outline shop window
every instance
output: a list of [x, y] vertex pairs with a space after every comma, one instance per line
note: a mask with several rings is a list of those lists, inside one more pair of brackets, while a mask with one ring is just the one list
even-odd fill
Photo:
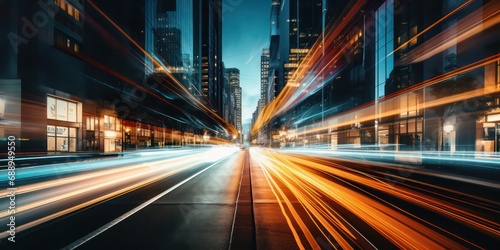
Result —
[[72, 128], [60, 126], [56, 126], [48, 125], [47, 128], [47, 151], [70, 152], [76, 152], [76, 145], [77, 141], [76, 139], [77, 135], [76, 128]]
[[400, 98], [399, 108], [400, 110], [400, 116], [401, 118], [408, 117], [414, 117], [419, 115], [419, 105], [418, 101], [419, 99], [416, 93], [408, 93], [410, 94], [402, 95]]
[[415, 121], [414, 119], [410, 119], [409, 121], [408, 119], [408, 133], [415, 133], [416, 131], [416, 126]]
[[51, 97], [48, 97], [47, 100], [47, 118], [50, 119], [57, 119], [56, 114], [56, 99]]
[[76, 113], [77, 107], [76, 103], [69, 102], [67, 103], [68, 107], [68, 121], [72, 122], [76, 122], [77, 120]]
[[55, 138], [55, 126], [47, 126], [47, 151], [56, 151]]
[[52, 97], [48, 96], [50, 97], [47, 97], [47, 118], [49, 119], [53, 119], [63, 121], [76, 122], [77, 120], [77, 104], [73, 102], [69, 102], [65, 100]]

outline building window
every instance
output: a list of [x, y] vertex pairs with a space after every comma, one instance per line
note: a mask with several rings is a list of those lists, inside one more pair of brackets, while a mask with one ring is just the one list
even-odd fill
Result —
[[73, 102], [71, 102], [53, 97], [48, 96], [47, 99], [47, 118], [50, 119], [58, 120], [63, 121], [76, 122], [77, 120], [77, 103]]
[[47, 128], [47, 151], [66, 152], [76, 152], [76, 139], [77, 135], [76, 128], [48, 125]]
[[419, 116], [421, 113], [419, 100], [421, 100], [420, 93], [407, 93], [409, 94], [401, 95], [399, 98], [399, 103], [400, 117], [402, 118]]
[[104, 117], [104, 130], [120, 131], [121, 129], [120, 121], [118, 118], [106, 115]]
[[63, 0], [59, 0], [57, 1], [60, 8], [65, 11], [67, 10], [67, 3]]
[[80, 12], [75, 9], [74, 16], [74, 18], [78, 21], [80, 21]]
[[86, 120], [86, 130], [89, 131], [94, 131], [95, 129], [95, 124], [96, 124], [98, 120], [94, 117], [87, 117]]
[[71, 46], [71, 40], [70, 39], [66, 39], [66, 47], [70, 48]]
[[55, 3], [55, 4], [59, 6], [60, 9], [65, 11], [68, 14], [74, 18], [76, 19], [74, 20], [80, 21], [80, 12], [71, 5], [67, 3], [63, 0], [56, 0]]

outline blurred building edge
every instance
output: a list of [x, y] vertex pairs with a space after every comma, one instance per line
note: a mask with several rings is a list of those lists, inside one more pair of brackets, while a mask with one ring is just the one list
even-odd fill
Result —
[[[292, 147], [322, 145], [332, 149], [347, 148], [382, 148], [392, 150], [500, 152], [500, 66], [499, 5], [498, 1], [367, 1], [359, 7], [360, 2], [323, 0], [313, 1], [294, 0], [290, 1], [274, 0], [271, 7], [271, 25], [269, 78], [267, 82], [267, 91], [266, 105], [279, 96], [285, 86], [299, 89], [300, 94], [295, 95], [282, 106], [279, 114], [269, 112], [262, 118], [270, 120], [264, 124], [257, 124], [260, 113], [258, 104], [253, 126], [257, 125], [259, 129], [252, 142], [277, 147]], [[267, 131], [271, 134], [265, 139], [259, 139], [258, 135]], [[310, 54], [301, 56], [302, 50]], [[322, 13], [315, 11], [318, 6]]]
[[[157, 56], [157, 50], [179, 45], [179, 30], [174, 28], [158, 29], [158, 11], [172, 11], [159, 8], [156, 0], [129, 1], [125, 3], [79, 0], [43, 0], [36, 3], [26, 0], [0, 2], [0, 36], [7, 39], [0, 39], [0, 68], [0, 139], [11, 135], [17, 138], [16, 151], [35, 153], [60, 153], [86, 151], [111, 152], [148, 147], [158, 147], [202, 144], [204, 129], [223, 130], [223, 126], [211, 122], [207, 115], [193, 121], [192, 117], [202, 114], [160, 82], [151, 81], [161, 61], [169, 65], [168, 69], [178, 69], [190, 64], [179, 47], [174, 54]], [[172, 74], [193, 96], [201, 91], [193, 80], [183, 78], [192, 74], [181, 70]], [[154, 57], [164, 57], [170, 61], [176, 59], [175, 64]], [[169, 105], [175, 102], [180, 108]], [[2, 147], [1, 152], [8, 148]]]

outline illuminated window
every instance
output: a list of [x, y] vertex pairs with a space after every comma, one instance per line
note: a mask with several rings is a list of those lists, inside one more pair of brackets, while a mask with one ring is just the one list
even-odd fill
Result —
[[68, 101], [52, 97], [48, 96], [50, 97], [47, 97], [47, 118], [50, 119], [58, 120], [63, 121], [76, 122], [77, 120], [77, 104], [73, 102], [68, 102]]
[[95, 125], [97, 121], [98, 120], [94, 117], [87, 117], [86, 120], [86, 130], [90, 131], [94, 131], [95, 129]]
[[114, 117], [110, 117], [109, 120], [109, 125], [110, 123], [109, 128], [111, 130], [116, 130], [116, 118]]
[[60, 0], [59, 2], [59, 6], [62, 10], [66, 11], [67, 9], [67, 4], [64, 0]]
[[75, 152], [76, 150], [77, 138], [76, 140], [77, 134], [77, 129], [69, 127], [59, 126], [47, 125], [47, 151]]
[[67, 12], [70, 16], [74, 16], [74, 8], [70, 5], [69, 4], [67, 8]]
[[74, 46], [74, 52], [79, 52], [79, 45], [75, 43]]
[[104, 130], [108, 130], [110, 129], [109, 120], [109, 116], [105, 115], [104, 116]]
[[[61, 10], [63, 10], [78, 21], [80, 21], [80, 12], [71, 5], [67, 3], [63, 0], [58, 0], [54, 1], [56, 5], [58, 5]], [[78, 2], [80, 2], [79, 0]]]
[[75, 13], [74, 18], [78, 21], [80, 21], [80, 12], [75, 9], [74, 15]]
[[70, 39], [66, 39], [66, 47], [70, 48], [71, 46], [71, 40]]

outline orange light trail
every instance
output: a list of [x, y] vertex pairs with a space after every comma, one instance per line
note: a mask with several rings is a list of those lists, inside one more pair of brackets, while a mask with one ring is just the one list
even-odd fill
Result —
[[[332, 163], [312, 157], [289, 155], [275, 152], [271, 150], [251, 148], [251, 157], [262, 169], [287, 221], [290, 228], [294, 232], [302, 232], [306, 237], [306, 241], [294, 233], [294, 237], [301, 249], [308, 248], [316, 249], [317, 243], [310, 235], [312, 229], [302, 226], [305, 218], [298, 216], [299, 210], [290, 204], [290, 200], [298, 200], [308, 215], [322, 235], [332, 235], [336, 242], [329, 242], [334, 249], [339, 245], [342, 249], [367, 248], [377, 249], [362, 233], [357, 231], [334, 207], [326, 205], [327, 201], [332, 201], [347, 209], [400, 249], [458, 249], [481, 248], [477, 245], [482, 242], [471, 242], [413, 214], [353, 185], [363, 186], [383, 193], [450, 218], [466, 227], [470, 227], [492, 237], [500, 237], [500, 224], [495, 220], [482, 217], [480, 213], [476, 213], [471, 209], [452, 204], [448, 201], [459, 201], [463, 204], [484, 210], [487, 206], [498, 207], [498, 202], [479, 199], [472, 201], [472, 197], [457, 191], [451, 192], [455, 195], [451, 197], [445, 194], [449, 191], [441, 187], [437, 189], [439, 196], [430, 195], [426, 192], [414, 188], [410, 179], [406, 185], [391, 186], [380, 174], [369, 174], [373, 169], [361, 172], [340, 164]], [[292, 195], [287, 195], [283, 187], [290, 191]], [[322, 174], [327, 174], [333, 178], [325, 178]], [[488, 210], [498, 215], [498, 211]]]

